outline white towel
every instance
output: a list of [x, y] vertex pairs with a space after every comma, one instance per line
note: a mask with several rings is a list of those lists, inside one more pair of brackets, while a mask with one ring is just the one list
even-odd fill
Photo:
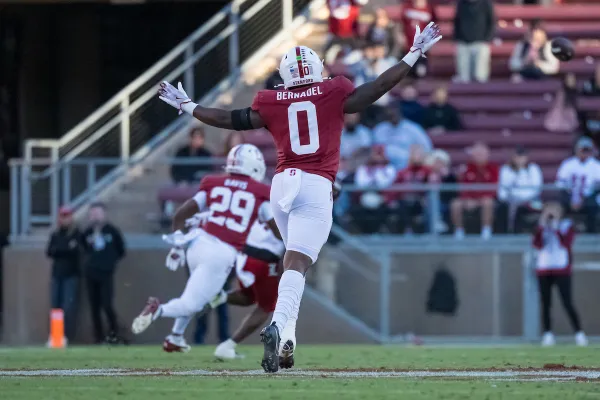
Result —
[[293, 203], [295, 199], [298, 195], [300, 190], [301, 184], [301, 178], [302, 170], [292, 168], [284, 170], [283, 175], [283, 189], [284, 197], [278, 201], [278, 204], [284, 213], [289, 213], [291, 209]]
[[253, 285], [256, 279], [255, 275], [249, 271], [245, 271], [244, 269], [248, 256], [242, 253], [239, 253], [236, 258], [235, 268], [236, 270], [236, 274], [240, 282], [245, 289]]

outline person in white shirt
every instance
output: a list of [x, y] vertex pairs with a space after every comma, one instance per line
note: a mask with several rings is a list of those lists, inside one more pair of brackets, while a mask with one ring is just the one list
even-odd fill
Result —
[[594, 156], [595, 147], [592, 140], [587, 137], [580, 137], [575, 146], [575, 156], [569, 158], [563, 161], [557, 173], [557, 186], [562, 189], [561, 198], [561, 204], [569, 213], [580, 213], [585, 215], [586, 233], [596, 233], [596, 218], [598, 210], [598, 204], [597, 197], [600, 180], [600, 162]]
[[501, 204], [501, 208], [506, 212], [508, 223], [508, 231], [517, 233], [521, 232], [522, 218], [529, 210], [541, 210], [540, 194], [543, 186], [543, 177], [541, 169], [537, 164], [530, 162], [528, 158], [527, 149], [521, 146], [517, 146], [509, 163], [502, 166], [499, 174], [498, 193], [497, 197]]
[[397, 172], [386, 157], [383, 146], [373, 146], [370, 158], [367, 163], [358, 167], [355, 174], [354, 181], [356, 186], [364, 191], [357, 193], [358, 202], [353, 205], [351, 212], [353, 220], [362, 233], [377, 233], [389, 215], [389, 209], [384, 194], [380, 190], [387, 188], [394, 182]]
[[370, 147], [372, 143], [372, 135], [371, 130], [360, 123], [360, 114], [356, 113], [357, 114], [345, 114], [344, 119], [345, 126], [342, 131], [340, 153], [342, 158], [347, 159], [354, 157], [368, 154], [367, 151]]
[[423, 128], [417, 124], [404, 118], [401, 113], [398, 105], [394, 104], [386, 107], [387, 120], [378, 124], [373, 130], [374, 142], [385, 146], [386, 155], [396, 169], [404, 169], [408, 164], [410, 149], [412, 145], [420, 145], [426, 153], [432, 150], [432, 144], [431, 140]]

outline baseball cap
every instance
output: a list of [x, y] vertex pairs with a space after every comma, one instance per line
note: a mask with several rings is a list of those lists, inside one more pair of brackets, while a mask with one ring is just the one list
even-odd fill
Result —
[[583, 149], [594, 149], [594, 145], [593, 141], [589, 137], [583, 136], [578, 139], [576, 143], [575, 148], [576, 150]]
[[62, 206], [61, 208], [60, 206], [59, 212], [58, 212], [60, 216], [69, 216], [73, 214], [73, 210], [70, 207], [66, 206]]

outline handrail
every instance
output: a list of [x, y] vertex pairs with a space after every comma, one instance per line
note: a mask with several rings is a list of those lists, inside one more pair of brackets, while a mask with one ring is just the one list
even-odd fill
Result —
[[[95, 122], [99, 120], [101, 116], [105, 114], [111, 109], [119, 105], [123, 98], [125, 98], [145, 84], [161, 70], [183, 53], [189, 45], [200, 38], [228, 16], [231, 9], [231, 4], [228, 4], [208, 21], [191, 34], [137, 78], [130, 83], [113, 96], [95, 111], [58, 139], [31, 139], [26, 141], [26, 146], [39, 146], [41, 147], [62, 146], [74, 139], [84, 130], [88, 128]], [[240, 4], [248, 0], [238, 0]]]
[[[33, 224], [47, 224], [55, 220], [58, 204], [66, 202], [76, 209], [105, 191], [133, 167], [150, 159], [153, 150], [165, 143], [189, 121], [189, 116], [163, 116], [159, 125], [150, 127], [155, 133], [145, 144], [141, 142], [143, 136], [137, 135], [136, 123], [144, 118], [142, 114], [150, 102], [157, 101], [154, 84], [162, 80], [173, 80], [181, 78], [190, 95], [200, 103], [208, 104], [216, 100], [219, 94], [235, 86], [240, 75], [283, 41], [293, 36], [294, 31], [316, 10], [325, 3], [321, 0], [258, 0], [241, 13], [240, 6], [250, 0], [234, 0], [170, 51], [162, 58], [59, 139], [33, 139], [25, 142], [24, 160], [11, 160], [11, 187], [15, 201], [11, 202], [11, 235], [27, 235]], [[258, 48], [242, 62], [238, 30], [248, 26], [258, 35], [254, 43]], [[219, 72], [208, 86], [195, 81], [195, 69], [205, 61], [219, 66]], [[84, 177], [70, 168], [86, 162], [82, 155], [87, 154], [120, 155], [112, 160], [97, 160], [87, 167], [87, 173]], [[112, 140], [110, 153], [103, 152], [105, 140]], [[302, 5], [303, 12], [294, 14], [294, 9]], [[263, 19], [273, 24], [263, 24]], [[38, 154], [49, 158], [37, 158]], [[203, 93], [196, 92], [200, 86]]]

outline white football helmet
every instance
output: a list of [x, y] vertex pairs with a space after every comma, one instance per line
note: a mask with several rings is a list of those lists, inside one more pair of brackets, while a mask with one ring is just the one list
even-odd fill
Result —
[[232, 148], [228, 153], [225, 171], [229, 173], [234, 173], [248, 176], [258, 181], [262, 181], [264, 179], [266, 171], [266, 166], [263, 155], [257, 147], [251, 144], [241, 144]]
[[279, 72], [284, 84], [285, 88], [288, 89], [298, 86], [315, 83], [323, 81], [322, 73], [323, 71], [323, 63], [315, 51], [305, 46], [296, 46], [288, 51], [282, 58], [280, 63]]

